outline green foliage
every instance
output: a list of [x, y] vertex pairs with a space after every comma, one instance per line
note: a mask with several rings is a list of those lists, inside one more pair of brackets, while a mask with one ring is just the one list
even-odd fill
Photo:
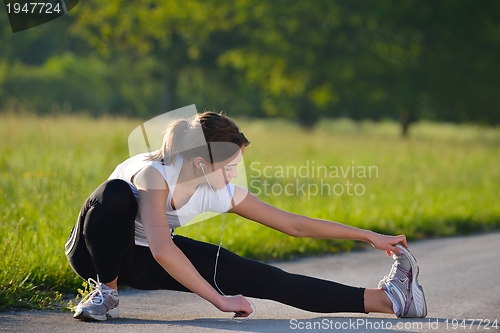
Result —
[[68, 301], [66, 305], [66, 307], [69, 311], [74, 312], [76, 307], [79, 303], [81, 301], [87, 297], [93, 290], [92, 286], [86, 281], [82, 281], [82, 288], [77, 288], [77, 293], [74, 299]]
[[[2, 285], [0, 287], [0, 309], [60, 309], [64, 307], [64, 301], [61, 293], [57, 291], [46, 290], [44, 286], [35, 284], [30, 280], [30, 275], [28, 274], [23, 280], [13, 279], [8, 280], [9, 278], [2, 273], [0, 276], [0, 281], [2, 281]], [[6, 270], [10, 272], [12, 270]]]
[[[478, 126], [425, 123], [416, 123], [411, 140], [399, 140], [398, 125], [392, 122], [354, 122], [346, 119], [337, 121], [321, 121], [315, 130], [306, 132], [296, 125], [282, 121], [237, 121], [252, 144], [246, 149], [244, 159], [250, 189], [263, 200], [282, 209], [301, 214], [340, 222], [385, 233], [404, 233], [411, 239], [462, 234], [500, 229], [500, 209], [498, 205], [500, 174], [498, 166], [500, 135], [499, 129]], [[85, 199], [112, 171], [117, 164], [128, 157], [127, 135], [140, 124], [139, 120], [112, 118], [93, 119], [81, 116], [37, 117], [2, 113], [0, 117], [0, 257], [0, 307], [60, 307], [61, 294], [72, 292], [81, 286], [81, 280], [70, 268], [64, 254], [64, 244], [76, 220], [80, 208]], [[229, 214], [222, 244], [240, 255], [265, 260], [275, 260], [297, 256], [350, 250], [361, 245], [355, 242], [303, 239], [295, 239], [238, 217]], [[302, 167], [309, 161], [317, 166], [377, 166], [379, 175], [365, 178], [348, 175], [344, 177], [319, 176], [299, 177], [298, 181], [306, 186], [321, 185], [321, 180], [330, 184], [362, 184], [366, 190], [363, 195], [307, 195], [302, 194], [284, 195], [264, 194], [264, 180], [277, 187], [296, 182], [294, 176], [282, 177], [269, 170], [271, 177], [263, 175], [263, 167]], [[179, 234], [218, 244], [222, 226], [220, 216], [212, 220], [178, 229]]]
[[[122, 58], [118, 61], [110, 65], [98, 57], [81, 57], [72, 53], [66, 53], [49, 57], [42, 66], [27, 65], [20, 62], [0, 64], [0, 84], [4, 82], [0, 92], [0, 96], [11, 109], [14, 104], [16, 108], [43, 114], [61, 114], [85, 111], [93, 115], [112, 114], [116, 112], [143, 115], [156, 104], [150, 100], [161, 91], [155, 87], [154, 82], [150, 82], [146, 76], [154, 66], [150, 59], [132, 64], [126, 58]], [[123, 71], [124, 67], [134, 68], [134, 73]]]
[[[110, 88], [104, 90], [100, 81], [106, 74], [106, 67], [103, 62], [95, 58], [79, 58], [69, 53], [59, 56], [54, 56], [50, 58], [41, 66], [26, 65], [20, 62], [9, 63], [9, 70], [4, 72], [2, 95], [5, 99], [15, 95], [22, 104], [20, 107], [31, 110], [36, 110], [40, 113], [61, 112], [71, 111], [69, 105], [64, 106], [65, 110], [57, 110], [63, 105], [71, 101], [72, 106], [80, 110], [86, 108], [99, 112], [103, 106], [105, 107]], [[93, 89], [93, 87], [100, 88], [102, 89]]]
[[58, 20], [14, 36], [9, 30], [6, 18], [0, 15], [0, 60], [0, 105], [15, 100], [40, 114], [55, 109], [87, 110], [91, 114], [117, 113], [145, 117], [193, 103], [203, 107], [225, 109], [229, 105], [242, 116], [289, 118], [306, 128], [312, 128], [321, 118], [342, 116], [354, 119], [399, 119], [406, 133], [409, 124], [421, 119], [498, 124], [500, 120], [498, 91], [500, 87], [500, 38], [499, 27], [500, 3], [493, 1], [434, 1], [430, 0], [378, 1], [327, 0], [291, 2], [283, 1], [240, 0], [236, 1], [206, 0], [163, 1], [151, 0], [136, 2], [90, 0]]

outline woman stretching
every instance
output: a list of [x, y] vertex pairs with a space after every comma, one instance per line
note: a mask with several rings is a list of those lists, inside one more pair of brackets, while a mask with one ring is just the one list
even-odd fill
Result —
[[[334, 222], [317, 219], [286, 212], [265, 203], [242, 187], [229, 182], [238, 176], [237, 167], [249, 142], [230, 118], [213, 112], [200, 113], [188, 120], [177, 120], [170, 123], [166, 131], [162, 148], [153, 154], [141, 154], [130, 158], [118, 165], [107, 181], [100, 185], [84, 203], [75, 226], [66, 243], [66, 254], [71, 266], [78, 275], [97, 285], [92, 293], [77, 305], [74, 318], [99, 321], [119, 317], [118, 284], [145, 290], [166, 289], [196, 293], [223, 312], [234, 312], [236, 317], [246, 317], [254, 311], [245, 296], [272, 300], [305, 310], [321, 313], [348, 312], [368, 313], [372, 312], [393, 313], [398, 317], [426, 317], [427, 311], [423, 291], [417, 280], [418, 267], [414, 258], [408, 250], [405, 235], [388, 236]], [[234, 213], [294, 237], [355, 240], [364, 241], [394, 257], [395, 261], [389, 274], [381, 280], [377, 289], [368, 289], [349, 286], [330, 281], [289, 273], [270, 265], [241, 257], [220, 247], [174, 234], [174, 230], [203, 212]]]

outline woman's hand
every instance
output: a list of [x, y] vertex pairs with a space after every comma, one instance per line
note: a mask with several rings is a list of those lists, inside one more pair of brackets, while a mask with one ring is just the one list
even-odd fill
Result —
[[392, 236], [384, 235], [372, 232], [368, 240], [368, 241], [373, 247], [377, 249], [386, 251], [387, 255], [390, 256], [392, 255], [391, 251], [392, 252], [399, 254], [400, 250], [394, 245], [400, 243], [408, 249], [408, 246], [405, 235]]
[[215, 306], [220, 310], [224, 312], [235, 312], [235, 317], [248, 317], [253, 311], [253, 310], [249, 302], [245, 298], [244, 296], [240, 295], [236, 295], [234, 296], [222, 296], [221, 303]]

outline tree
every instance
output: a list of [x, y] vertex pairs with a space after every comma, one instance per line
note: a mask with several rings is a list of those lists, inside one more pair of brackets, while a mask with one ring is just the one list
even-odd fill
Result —
[[385, 80], [381, 80], [384, 89], [391, 97], [395, 106], [399, 109], [403, 135], [407, 134], [409, 123], [415, 120], [425, 118], [455, 122], [468, 121], [495, 124], [499, 123], [499, 116], [500, 99], [497, 92], [500, 88], [500, 65], [495, 59], [500, 58], [500, 23], [498, 19], [500, 12], [500, 4], [495, 1], [453, 1], [406, 0], [395, 3], [390, 1], [377, 2], [376, 19], [380, 24], [382, 39], [388, 41], [377, 46], [380, 59], [386, 62]]

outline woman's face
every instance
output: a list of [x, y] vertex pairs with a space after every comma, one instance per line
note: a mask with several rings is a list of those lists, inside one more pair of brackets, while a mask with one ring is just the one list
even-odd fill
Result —
[[238, 177], [237, 165], [242, 159], [244, 150], [244, 146], [234, 155], [230, 158], [226, 160], [219, 162], [215, 162], [213, 165], [213, 172], [211, 164], [206, 165], [204, 169], [209, 182], [211, 186], [218, 190], [222, 189], [234, 178]]

